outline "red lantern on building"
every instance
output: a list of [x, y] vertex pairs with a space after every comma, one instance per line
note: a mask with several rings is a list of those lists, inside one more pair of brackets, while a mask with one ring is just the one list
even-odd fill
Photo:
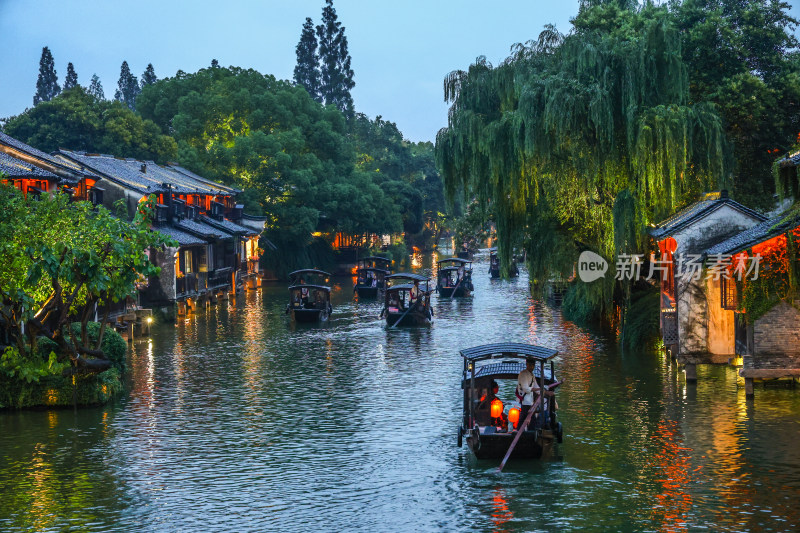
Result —
[[490, 408], [491, 418], [498, 418], [502, 415], [503, 409], [503, 402], [496, 398], [492, 400]]

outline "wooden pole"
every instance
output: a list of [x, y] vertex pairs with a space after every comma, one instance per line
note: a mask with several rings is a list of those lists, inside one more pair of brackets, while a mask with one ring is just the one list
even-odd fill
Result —
[[536, 409], [541, 402], [543, 395], [541, 393], [537, 399], [531, 407], [526, 418], [520, 426], [517, 433], [507, 451], [506, 454], [498, 468], [498, 472], [502, 471], [506, 463], [513, 451], [518, 441], [528, 425]]

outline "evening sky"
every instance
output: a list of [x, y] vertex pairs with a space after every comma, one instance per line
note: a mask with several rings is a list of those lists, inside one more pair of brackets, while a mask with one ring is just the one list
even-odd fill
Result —
[[[107, 98], [113, 97], [123, 59], [138, 78], [151, 62], [159, 78], [173, 76], [178, 69], [189, 73], [208, 66], [214, 57], [222, 66], [235, 65], [291, 80], [295, 61], [295, 49], [306, 16], [318, 23], [324, 0], [230, 0], [226, 2], [198, 0], [141, 0], [133, 2], [77, 0], [0, 0], [0, 118], [18, 114], [32, 104], [42, 47], [49, 46], [53, 54], [60, 85], [64, 79], [68, 61], [74, 64], [80, 85], [87, 86], [93, 73], [99, 76]], [[536, 38], [546, 23], [554, 23], [563, 33], [570, 29], [569, 19], [577, 13], [578, 0], [505, 0], [498, 2], [471, 0], [334, 0], [334, 6], [346, 30], [356, 85], [352, 92], [357, 111], [396, 122], [406, 137], [414, 141], [433, 140], [438, 129], [446, 125], [447, 107], [443, 100], [442, 80], [449, 71], [465, 68], [481, 54], [495, 65], [507, 57], [511, 44]], [[791, 12], [798, 17], [796, 5]]]

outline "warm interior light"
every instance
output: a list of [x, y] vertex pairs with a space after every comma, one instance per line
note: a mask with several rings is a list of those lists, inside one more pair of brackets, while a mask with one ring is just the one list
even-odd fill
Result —
[[503, 402], [496, 398], [492, 400], [490, 410], [492, 418], [498, 418], [502, 415], [503, 409]]
[[509, 421], [512, 423], [515, 428], [516, 428], [518, 423], [520, 414], [520, 410], [516, 407], [512, 407], [509, 411], [508, 416]]
[[153, 318], [148, 316], [146, 320], [148, 324], [152, 324], [153, 320]]

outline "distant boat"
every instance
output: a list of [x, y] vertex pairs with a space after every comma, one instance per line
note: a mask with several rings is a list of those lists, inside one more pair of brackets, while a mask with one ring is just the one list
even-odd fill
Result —
[[328, 320], [332, 311], [330, 300], [331, 288], [324, 284], [329, 282], [331, 275], [330, 273], [314, 269], [304, 269], [289, 273], [290, 287], [289, 285], [290, 299], [286, 311], [295, 322], [322, 322]]
[[[385, 306], [383, 312], [388, 326], [422, 326], [429, 325], [432, 320], [432, 314], [430, 302], [430, 297], [432, 290], [430, 286], [430, 279], [426, 276], [410, 273], [398, 273], [386, 276], [388, 286], [385, 291]], [[416, 282], [418, 289], [418, 296], [412, 303], [411, 296]]]
[[358, 259], [356, 273], [357, 279], [354, 290], [360, 297], [376, 297], [379, 291], [385, 289], [385, 278], [391, 271], [390, 267], [391, 263], [390, 259], [378, 256], [371, 256]]
[[455, 257], [438, 260], [437, 285], [436, 289], [441, 297], [456, 297], [471, 296], [474, 289], [471, 277], [472, 275], [472, 262], [469, 260]]
[[[533, 373], [540, 390], [553, 391], [562, 382], [556, 381], [552, 360], [559, 352], [548, 348], [533, 345], [514, 343], [500, 343], [479, 346], [460, 350], [463, 361], [463, 371], [461, 385], [463, 392], [462, 422], [458, 430], [458, 446], [462, 446], [464, 438], [477, 459], [499, 459], [505, 456], [525, 421], [520, 418], [520, 406], [512, 400], [505, 403], [493, 394], [493, 384], [499, 380], [512, 380], [516, 382], [521, 371], [526, 368], [526, 359], [535, 362]], [[532, 407], [534, 411], [511, 453], [510, 458], [540, 459], [554, 441], [561, 442], [563, 438], [562, 425], [557, 419], [554, 391], [537, 398]]]
[[[489, 273], [492, 278], [500, 278], [500, 262], [499, 258], [497, 254], [497, 248], [489, 248], [490, 256], [490, 260]], [[509, 267], [509, 277], [517, 277], [519, 272], [516, 265], [513, 261]]]

